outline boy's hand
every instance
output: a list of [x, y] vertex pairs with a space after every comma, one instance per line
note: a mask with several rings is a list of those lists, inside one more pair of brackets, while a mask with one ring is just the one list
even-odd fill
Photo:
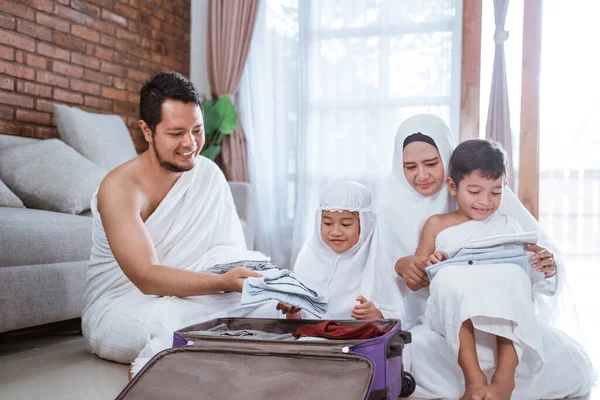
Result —
[[395, 268], [396, 273], [402, 277], [411, 291], [416, 291], [429, 286], [429, 280], [425, 271], [429, 258], [425, 256], [417, 255], [400, 258], [396, 263]]
[[380, 310], [376, 308], [373, 302], [368, 300], [364, 296], [360, 296], [356, 299], [360, 304], [355, 306], [352, 311], [351, 317], [359, 320], [364, 319], [383, 319], [383, 316]]
[[276, 307], [276, 309], [281, 311], [286, 317], [288, 319], [302, 319], [301, 314], [301, 308], [292, 306], [288, 304], [281, 302], [279, 302]]
[[439, 263], [446, 260], [447, 259], [447, 255], [443, 252], [439, 251], [437, 251], [429, 257], [429, 260], [428, 265], [431, 265]]

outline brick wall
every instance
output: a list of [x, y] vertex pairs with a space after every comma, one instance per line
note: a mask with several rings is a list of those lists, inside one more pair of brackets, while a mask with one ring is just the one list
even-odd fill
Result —
[[0, 133], [41, 138], [58, 137], [52, 110], [52, 103], [68, 104], [93, 112], [121, 114], [140, 152], [146, 147], [137, 126], [139, 90], [144, 81], [156, 72], [173, 70], [189, 76], [190, 0], [22, 0], [18, 1], [0, 0]]

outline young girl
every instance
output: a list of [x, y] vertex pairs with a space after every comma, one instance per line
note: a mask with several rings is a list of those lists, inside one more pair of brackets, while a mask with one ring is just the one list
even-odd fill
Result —
[[[328, 284], [330, 292], [330, 301], [328, 310], [322, 319], [374, 319], [383, 318], [382, 314], [372, 301], [366, 298], [373, 291], [371, 274], [365, 272], [365, 267], [376, 246], [377, 239], [375, 235], [376, 216], [371, 209], [371, 194], [365, 186], [355, 182], [338, 182], [328, 187], [321, 195], [320, 205], [316, 213], [314, 234], [305, 244], [298, 257], [294, 268], [294, 272]], [[299, 309], [279, 302], [277, 307], [289, 318], [301, 318], [303, 313]]]

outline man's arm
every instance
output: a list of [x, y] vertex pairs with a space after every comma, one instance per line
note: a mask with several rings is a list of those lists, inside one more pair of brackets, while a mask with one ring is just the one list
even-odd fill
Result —
[[219, 275], [183, 270], [159, 264], [157, 255], [151, 238], [140, 215], [142, 200], [141, 195], [133, 192], [119, 181], [108, 177], [101, 185], [98, 194], [98, 208], [109, 245], [117, 262], [125, 274], [144, 294], [164, 296], [175, 296], [182, 297], [214, 293], [225, 291], [241, 291], [243, 281], [247, 276], [261, 276], [245, 268], [237, 268], [225, 274]]

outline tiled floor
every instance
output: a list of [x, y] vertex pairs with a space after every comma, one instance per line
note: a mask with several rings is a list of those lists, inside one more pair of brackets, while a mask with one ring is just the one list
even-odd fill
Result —
[[[86, 352], [84, 347], [83, 338], [78, 334], [63, 335], [49, 337], [0, 342], [0, 399], [5, 400], [39, 399], [52, 400], [106, 400], [115, 398], [127, 382], [127, 366], [102, 360]], [[596, 395], [590, 395], [586, 399], [600, 399], [600, 393], [596, 390]]]

